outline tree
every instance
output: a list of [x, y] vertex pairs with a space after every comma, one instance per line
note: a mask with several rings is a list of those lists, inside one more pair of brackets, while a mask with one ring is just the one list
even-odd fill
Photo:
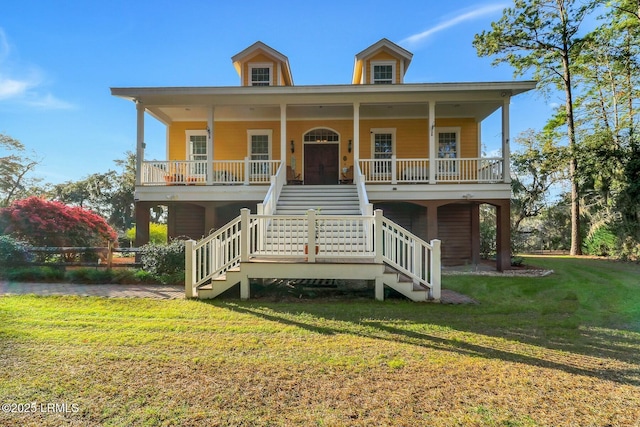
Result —
[[565, 150], [555, 144], [556, 138], [552, 130], [548, 129], [539, 133], [529, 129], [519, 135], [516, 139], [516, 143], [524, 148], [520, 151], [516, 151], [511, 155], [512, 167], [512, 190], [513, 194], [512, 203], [513, 231], [518, 232], [523, 219], [537, 217], [546, 208], [550, 189], [566, 177], [565, 156]]
[[94, 173], [79, 181], [69, 181], [61, 184], [55, 185], [49, 193], [50, 197], [63, 203], [91, 209], [108, 219], [109, 224], [123, 232], [131, 227], [134, 221], [134, 201], [135, 179], [135, 153], [127, 152], [124, 159], [115, 160], [116, 165], [121, 169], [118, 171], [110, 170], [105, 173]]
[[14, 202], [8, 207], [0, 209], [0, 234], [8, 234], [25, 241], [35, 246], [68, 247], [105, 246], [110, 242], [114, 244], [117, 240], [117, 233], [106, 222], [103, 218], [90, 211], [80, 207], [71, 207], [55, 201], [50, 201], [37, 197], [32, 197]]
[[[614, 234], [620, 239], [615, 246], [622, 247], [621, 241], [630, 241], [640, 242], [640, 198], [636, 189], [640, 172], [638, 161], [638, 125], [639, 121], [637, 107], [640, 96], [640, 37], [639, 0], [618, 0], [609, 2], [599, 26], [585, 37], [581, 56], [576, 63], [575, 74], [583, 91], [577, 99], [578, 134], [582, 145], [579, 160], [579, 173], [583, 198], [583, 210], [589, 221], [588, 239], [592, 240], [593, 236], [601, 236], [606, 232]], [[621, 252], [621, 256], [629, 255]]]
[[14, 200], [24, 197], [33, 192], [32, 188], [38, 180], [29, 178], [29, 174], [39, 162], [30, 156], [25, 155], [25, 147], [21, 142], [6, 135], [0, 133], [0, 207], [8, 206]]
[[564, 91], [565, 99], [566, 123], [569, 153], [569, 171], [571, 183], [571, 254], [581, 254], [579, 185], [577, 178], [577, 145], [575, 132], [573, 90], [575, 85], [572, 80], [573, 62], [579, 55], [584, 40], [579, 36], [580, 27], [584, 19], [595, 6], [595, 3], [583, 4], [577, 0], [515, 0], [513, 7], [504, 9], [501, 19], [491, 24], [491, 31], [485, 31], [475, 36], [473, 43], [479, 56], [497, 56], [493, 64], [507, 63], [514, 67], [516, 75], [522, 75], [533, 68], [535, 78], [540, 81], [540, 86], [545, 90], [558, 88]]

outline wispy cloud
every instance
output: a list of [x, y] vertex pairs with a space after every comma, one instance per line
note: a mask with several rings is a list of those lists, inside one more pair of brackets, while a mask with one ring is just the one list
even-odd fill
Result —
[[20, 64], [16, 65], [11, 64], [11, 53], [12, 49], [4, 30], [0, 27], [0, 102], [13, 102], [32, 107], [44, 109], [66, 109], [75, 108], [72, 104], [58, 99], [50, 93], [44, 92], [42, 88], [43, 82], [42, 73], [34, 68]]
[[506, 3], [501, 3], [499, 4], [493, 4], [471, 9], [464, 9], [457, 12], [455, 17], [440, 23], [426, 30], [408, 37], [401, 41], [400, 44], [414, 46], [421, 44], [437, 33], [445, 30], [454, 26], [459, 25], [465, 22], [477, 19], [484, 16], [492, 14], [496, 12], [501, 11], [510, 5]]

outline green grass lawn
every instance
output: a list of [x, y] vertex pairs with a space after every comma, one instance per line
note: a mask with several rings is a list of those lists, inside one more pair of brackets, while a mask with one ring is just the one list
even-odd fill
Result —
[[[452, 306], [389, 300], [270, 302], [259, 300], [244, 302], [233, 300], [197, 301], [18, 296], [0, 297], [0, 405], [0, 425], [159, 426], [295, 425], [314, 426], [392, 425], [407, 426], [640, 426], [640, 269], [638, 265], [597, 260], [562, 258], [529, 258], [526, 262], [555, 270], [555, 274], [540, 278], [467, 276], [443, 276], [444, 287], [462, 292], [481, 302], [477, 305]], [[16, 413], [22, 403], [35, 413]]]

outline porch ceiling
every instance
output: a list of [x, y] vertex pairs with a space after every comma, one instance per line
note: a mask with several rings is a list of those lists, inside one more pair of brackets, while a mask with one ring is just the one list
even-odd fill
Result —
[[411, 84], [381, 86], [377, 85], [297, 86], [291, 87], [219, 87], [187, 88], [111, 88], [112, 95], [143, 103], [148, 112], [166, 124], [175, 121], [207, 121], [210, 107], [215, 107], [215, 120], [280, 120], [280, 105], [287, 105], [287, 118], [291, 120], [333, 118], [349, 119], [353, 117], [353, 103], [360, 103], [360, 118], [411, 118], [428, 117], [428, 102], [436, 103], [436, 117], [475, 117], [479, 122], [502, 106], [504, 99], [535, 88], [536, 81], [518, 82]]
[[[362, 105], [360, 111], [360, 119], [405, 118], [428, 118], [428, 103], [389, 103], [387, 104], [370, 104]], [[502, 102], [494, 101], [482, 102], [436, 102], [436, 117], [462, 117], [466, 118], [471, 117], [481, 121], [501, 107]], [[287, 120], [324, 119], [342, 119], [349, 120], [353, 118], [353, 105], [287, 105]], [[215, 121], [263, 120], [276, 121], [280, 119], [280, 106], [215, 106]], [[154, 116], [164, 122], [197, 121], [208, 121], [209, 108], [201, 106], [150, 106], [146, 109]]]

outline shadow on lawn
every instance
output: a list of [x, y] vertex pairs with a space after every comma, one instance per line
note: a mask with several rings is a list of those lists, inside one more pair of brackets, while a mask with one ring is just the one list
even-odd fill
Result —
[[[483, 315], [466, 313], [457, 307], [428, 306], [429, 311], [419, 309], [419, 318], [414, 304], [396, 304], [364, 303], [335, 305], [326, 303], [298, 305], [294, 308], [289, 304], [250, 302], [215, 301], [206, 303], [240, 313], [259, 317], [266, 320], [305, 329], [314, 333], [326, 335], [347, 334], [414, 345], [429, 349], [455, 352], [463, 355], [508, 361], [559, 370], [572, 374], [583, 375], [640, 387], [640, 334], [603, 328], [584, 328], [576, 325], [569, 338], [564, 331], [558, 335], [548, 331], [541, 333], [536, 327], [535, 318], [530, 318], [532, 327], [514, 326], [492, 326], [482, 322]], [[357, 314], [349, 310], [349, 306], [359, 308]], [[422, 328], [425, 332], [415, 331]]]

